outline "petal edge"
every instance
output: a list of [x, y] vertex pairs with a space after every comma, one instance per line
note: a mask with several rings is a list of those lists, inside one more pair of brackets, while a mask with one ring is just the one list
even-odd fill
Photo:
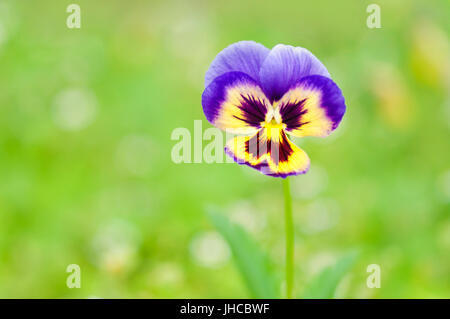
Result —
[[231, 133], [244, 134], [252, 134], [261, 128], [261, 124], [265, 119], [269, 103], [258, 83], [245, 73], [239, 72], [228, 72], [216, 78], [204, 91], [202, 97], [202, 104], [204, 113], [208, 121], [213, 125], [223, 130], [227, 130]]
[[305, 152], [289, 140], [283, 130], [275, 130], [270, 134], [265, 127], [252, 136], [237, 136], [227, 142], [225, 149], [226, 154], [239, 164], [244, 164], [253, 168], [268, 176], [284, 178], [288, 176], [304, 174], [308, 171], [310, 164], [309, 158]]
[[330, 77], [327, 69], [311, 52], [304, 48], [287, 45], [278, 44], [272, 49], [261, 67], [259, 78], [264, 91], [271, 101], [276, 101], [280, 99], [289, 88], [303, 77], [313, 75], [321, 75], [326, 77]]
[[259, 81], [259, 72], [263, 62], [266, 58], [270, 51], [270, 50], [261, 44], [253, 41], [241, 41], [230, 45], [224, 49], [215, 57], [205, 75], [205, 88], [217, 77], [229, 72], [241, 72], [245, 73], [257, 81]]
[[279, 102], [282, 120], [286, 125], [286, 132], [299, 137], [312, 136], [323, 137], [327, 136], [338, 127], [346, 110], [345, 100], [340, 89], [331, 79], [317, 75], [312, 75], [304, 78], [291, 87], [282, 98]]

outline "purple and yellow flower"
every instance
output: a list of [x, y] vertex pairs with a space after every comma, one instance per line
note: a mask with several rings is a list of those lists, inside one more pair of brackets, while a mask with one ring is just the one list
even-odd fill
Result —
[[306, 173], [310, 165], [309, 157], [305, 152], [289, 140], [288, 135], [299, 137], [313, 136], [324, 137], [329, 135], [339, 124], [346, 110], [344, 98], [338, 86], [332, 81], [326, 68], [312, 53], [303, 48], [279, 44], [271, 50], [253, 41], [241, 41], [226, 48], [218, 54], [205, 75], [205, 89], [202, 96], [202, 106], [207, 119], [211, 124], [230, 133], [240, 134], [226, 143], [225, 152], [237, 162], [254, 168], [269, 176], [284, 177]]

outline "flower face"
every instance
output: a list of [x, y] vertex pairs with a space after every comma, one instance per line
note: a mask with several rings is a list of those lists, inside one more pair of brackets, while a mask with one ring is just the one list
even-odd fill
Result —
[[229, 46], [216, 56], [205, 76], [205, 89], [202, 96], [202, 106], [207, 119], [212, 125], [232, 133], [241, 134], [226, 143], [225, 152], [237, 162], [254, 168], [269, 176], [282, 177], [306, 173], [309, 168], [310, 161], [306, 153], [289, 140], [288, 135], [300, 137], [309, 136], [326, 137], [339, 125], [346, 109], [344, 98], [338, 86], [332, 81], [326, 68], [314, 55], [304, 48], [279, 45], [270, 50], [260, 44], [250, 41], [242, 41]]

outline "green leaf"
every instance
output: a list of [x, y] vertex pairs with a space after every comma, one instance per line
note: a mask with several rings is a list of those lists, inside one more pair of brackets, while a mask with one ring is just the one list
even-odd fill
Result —
[[323, 270], [306, 288], [303, 293], [302, 298], [307, 299], [326, 299], [333, 298], [338, 285], [342, 279], [352, 267], [356, 261], [358, 255], [356, 251], [349, 253], [343, 257], [333, 266], [328, 267]]
[[210, 208], [208, 211], [211, 219], [216, 228], [226, 240], [230, 247], [236, 264], [243, 277], [252, 297], [257, 298], [271, 299], [279, 297], [279, 286], [272, 271], [270, 261], [266, 254], [262, 251], [258, 245], [243, 228], [229, 221], [227, 217], [217, 212], [217, 209]]

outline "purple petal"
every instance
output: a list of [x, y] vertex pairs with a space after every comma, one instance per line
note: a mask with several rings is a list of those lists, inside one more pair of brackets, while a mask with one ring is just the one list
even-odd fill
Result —
[[220, 52], [212, 62], [205, 76], [205, 88], [217, 77], [228, 72], [236, 71], [245, 73], [257, 81], [259, 80], [259, 74], [261, 66], [270, 51], [270, 50], [260, 44], [253, 41], [240, 41], [229, 46]]
[[331, 77], [323, 64], [310, 52], [306, 49], [299, 47], [295, 47], [279, 44], [272, 49], [262, 65], [259, 75], [260, 82], [267, 96], [273, 101], [279, 100], [288, 89], [302, 78], [311, 75], [321, 75], [327, 77]]
[[288, 90], [279, 102], [282, 121], [286, 126], [286, 131], [291, 134], [299, 137], [312, 136], [324, 137], [329, 135], [339, 124], [346, 110], [345, 100], [339, 87], [330, 79], [326, 77], [318, 75], [311, 75], [303, 78]]
[[261, 123], [265, 121], [267, 110], [270, 104], [258, 83], [247, 74], [240, 72], [228, 72], [216, 78], [205, 90], [202, 96], [202, 106], [207, 119], [211, 124], [221, 129], [236, 133], [247, 134], [253, 133], [261, 128]]

